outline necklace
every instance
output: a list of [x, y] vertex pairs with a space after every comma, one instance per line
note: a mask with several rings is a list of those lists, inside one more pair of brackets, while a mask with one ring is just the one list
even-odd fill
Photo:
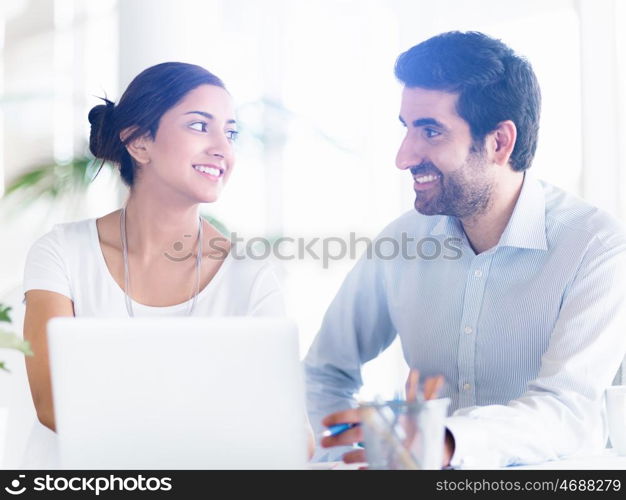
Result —
[[[131, 300], [129, 295], [130, 291], [130, 281], [128, 261], [127, 235], [126, 232], [126, 207], [123, 206], [120, 217], [120, 231], [123, 254], [125, 287], [124, 291], [126, 307], [130, 318], [134, 317], [134, 313]], [[200, 279], [200, 268], [202, 256], [203, 230], [202, 217], [199, 218], [198, 241], [198, 248], [196, 262], [196, 282], [195, 291], [190, 299], [190, 305], [186, 315], [190, 317], [194, 309], [199, 291]]]

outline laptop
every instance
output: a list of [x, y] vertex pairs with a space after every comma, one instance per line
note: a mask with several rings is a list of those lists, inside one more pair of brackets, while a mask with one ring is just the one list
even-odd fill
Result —
[[221, 318], [79, 318], [52, 318], [47, 325], [54, 405], [61, 466], [74, 469], [160, 469], [299, 468], [306, 466], [306, 445], [304, 387], [299, 358], [297, 327], [288, 319], [239, 317]]

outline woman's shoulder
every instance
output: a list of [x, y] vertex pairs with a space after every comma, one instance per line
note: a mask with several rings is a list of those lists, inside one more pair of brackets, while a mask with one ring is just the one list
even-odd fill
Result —
[[246, 304], [245, 310], [247, 315], [258, 316], [284, 316], [284, 305], [281, 267], [270, 258], [263, 258], [244, 252], [238, 252], [236, 248], [232, 248], [224, 263], [225, 267], [222, 285], [226, 285], [226, 290], [232, 290], [237, 298]]
[[23, 280], [24, 292], [34, 289], [48, 290], [59, 293], [73, 300], [75, 296], [73, 292], [72, 279], [80, 275], [75, 272], [75, 266], [83, 265], [85, 260], [90, 253], [84, 251], [85, 245], [89, 244], [89, 225], [94, 223], [92, 218], [83, 220], [57, 224], [35, 241], [27, 254]]
[[263, 258], [253, 255], [236, 245], [232, 245], [223, 265], [231, 279], [251, 284], [257, 281], [269, 279], [273, 281], [277, 278], [279, 271], [278, 267], [274, 261], [268, 257]]
[[94, 219], [83, 219], [83, 220], [54, 224], [52, 228], [37, 239], [32, 247], [52, 247], [65, 250], [70, 246], [75, 244], [81, 246], [88, 240], [91, 235], [92, 226], [94, 223]]

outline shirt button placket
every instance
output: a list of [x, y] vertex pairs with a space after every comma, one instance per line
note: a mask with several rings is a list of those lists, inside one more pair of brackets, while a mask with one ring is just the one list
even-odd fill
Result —
[[460, 407], [472, 406], [476, 404], [475, 383], [475, 358], [476, 344], [478, 339], [476, 333], [477, 323], [483, 301], [486, 282], [486, 276], [493, 254], [485, 253], [474, 258], [472, 264], [468, 270], [460, 332], [458, 360], [459, 375], [458, 384]]

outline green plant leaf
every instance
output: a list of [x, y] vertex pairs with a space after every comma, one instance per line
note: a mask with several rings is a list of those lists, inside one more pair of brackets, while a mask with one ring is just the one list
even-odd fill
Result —
[[[4, 330], [0, 329], [0, 348], [15, 349], [27, 356], [32, 356], [33, 354], [29, 342], [24, 340], [15, 334]], [[11, 307], [0, 304], [0, 322], [11, 323], [10, 312], [12, 308]], [[5, 362], [0, 361], [0, 370], [7, 372], [11, 371], [6, 367]]]
[[[100, 162], [89, 156], [78, 156], [66, 162], [45, 164], [35, 166], [12, 182], [6, 189], [4, 197], [7, 198], [19, 195], [24, 207], [42, 198], [56, 199], [71, 192], [85, 193], [95, 174], [95, 164]], [[112, 168], [111, 164], [105, 163], [108, 168]]]
[[11, 184], [7, 188], [4, 195], [9, 195], [14, 192], [20, 190], [27, 189], [37, 185], [48, 173], [49, 166], [45, 166], [41, 167], [37, 167], [30, 171], [24, 174], [19, 177]]
[[29, 342], [22, 339], [15, 334], [11, 332], [0, 330], [0, 348], [4, 348], [13, 349], [17, 350], [28, 356], [32, 356], [33, 354]]
[[0, 304], [0, 322], [4, 322], [11, 323], [12, 321], [10, 317], [9, 312], [11, 311], [12, 307], [7, 307], [2, 304]]

